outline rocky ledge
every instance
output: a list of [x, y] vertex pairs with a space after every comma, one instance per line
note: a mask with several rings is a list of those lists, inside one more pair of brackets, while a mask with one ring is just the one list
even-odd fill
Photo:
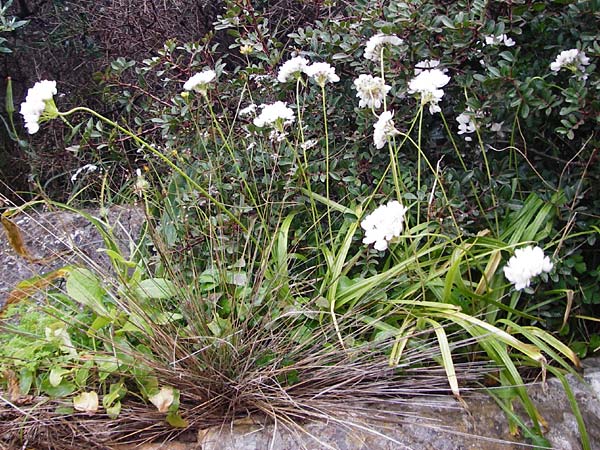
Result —
[[[250, 418], [225, 426], [203, 430], [181, 442], [169, 442], [130, 446], [119, 446], [114, 449], [173, 450], [266, 450], [310, 449], [362, 450], [397, 449], [432, 450], [466, 450], [470, 449], [503, 450], [534, 448], [524, 437], [511, 434], [505, 414], [488, 395], [473, 393], [465, 396], [466, 408], [449, 396], [416, 397], [408, 401], [404, 399], [398, 402], [398, 411], [378, 411], [366, 405], [356, 405], [357, 414], [348, 414], [308, 423], [291, 426], [280, 423], [265, 423], [258, 419]], [[81, 262], [98, 264], [107, 268], [106, 255], [96, 250], [104, 246], [96, 228], [80, 215], [66, 212], [32, 212], [15, 217], [14, 222], [20, 229], [26, 247], [37, 263], [31, 263], [17, 255], [9, 244], [4, 230], [0, 230], [0, 306], [9, 291], [21, 280], [52, 271], [64, 265]], [[545, 435], [554, 450], [582, 450], [580, 433], [575, 415], [559, 380], [550, 378], [545, 384], [533, 384], [528, 387], [531, 397], [549, 426]], [[584, 361], [584, 372], [582, 377], [569, 376], [568, 378], [585, 422], [592, 450], [600, 450], [600, 357]], [[144, 221], [143, 211], [128, 207], [111, 208], [105, 219], [110, 223], [116, 237], [126, 249], [131, 236], [137, 236]], [[395, 416], [402, 420], [389, 420]]]

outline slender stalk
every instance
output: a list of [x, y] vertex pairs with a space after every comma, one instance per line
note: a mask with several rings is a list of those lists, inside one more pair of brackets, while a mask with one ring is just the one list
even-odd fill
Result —
[[[329, 145], [328, 126], [326, 106], [325, 86], [324, 82], [321, 86], [322, 101], [323, 117], [324, 122], [325, 142], [325, 156], [326, 174], [325, 172], [326, 180], [326, 196], [328, 200], [330, 200], [329, 177]], [[327, 207], [327, 212], [328, 228], [331, 245], [333, 245], [333, 237], [331, 217], [331, 213], [329, 204], [325, 207]]]
[[423, 108], [422, 102], [418, 114], [418, 126], [417, 149], [417, 156], [418, 154], [417, 163], [417, 214], [416, 225], [420, 224], [420, 205], [421, 183], [421, 161], [422, 149], [421, 145], [422, 139], [422, 130]]
[[86, 107], [75, 107], [68, 111], [58, 113], [60, 117], [65, 117], [77, 112], [85, 112], [97, 118], [132, 138], [137, 144], [148, 150], [160, 159], [180, 175], [206, 198], [213, 203], [245, 232], [249, 230], [240, 221], [225, 205], [221, 203], [206, 190], [163, 154], [131, 131], [93, 110]]

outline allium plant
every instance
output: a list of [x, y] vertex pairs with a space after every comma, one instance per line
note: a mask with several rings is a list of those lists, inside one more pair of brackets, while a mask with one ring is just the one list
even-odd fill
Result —
[[385, 97], [392, 87], [386, 84], [382, 78], [376, 77], [366, 74], [361, 74], [358, 78], [354, 80], [354, 85], [357, 91], [357, 96], [360, 100], [359, 107], [366, 107], [378, 110], [385, 101]]
[[403, 230], [405, 219], [405, 214], [409, 210], [397, 201], [391, 201], [384, 205], [380, 206], [365, 218], [361, 222], [361, 226], [365, 231], [364, 244], [374, 244], [375, 250], [383, 251], [387, 249], [390, 242], [395, 238], [399, 237]]
[[328, 83], [335, 83], [340, 81], [339, 77], [335, 72], [335, 68], [329, 64], [324, 62], [320, 62], [318, 63], [314, 63], [305, 67], [304, 66], [304, 71], [308, 77], [312, 79], [315, 83], [321, 87], [323, 87]]
[[374, 144], [377, 149], [380, 149], [384, 147], [388, 141], [388, 139], [395, 136], [399, 134], [399, 132], [395, 127], [393, 119], [393, 111], [383, 111], [380, 115], [377, 121], [373, 126], [374, 130], [373, 137]]
[[532, 278], [544, 273], [552, 271], [553, 265], [549, 257], [544, 255], [543, 251], [539, 246], [528, 246], [526, 247], [517, 249], [504, 268], [504, 274], [509, 281], [514, 284], [516, 290], [521, 290], [530, 286]]
[[303, 74], [309, 65], [309, 61], [303, 57], [295, 57], [288, 60], [280, 67], [277, 78], [280, 83], [284, 83], [293, 80], [295, 80]]
[[447, 85], [450, 80], [450, 77], [446, 75], [439, 69], [432, 69], [428, 70], [424, 70], [409, 82], [408, 87], [408, 93], [413, 94], [419, 94], [421, 105], [429, 105], [429, 110], [431, 114], [442, 111], [441, 110], [439, 103], [444, 95], [444, 92], [441, 88]]
[[29, 134], [35, 134], [39, 129], [39, 125], [42, 121], [49, 120], [57, 116], [56, 115], [53, 97], [57, 92], [55, 81], [44, 80], [36, 83], [33, 87], [29, 89], [25, 101], [21, 105], [20, 112], [23, 117], [25, 124]]
[[[459, 398], [457, 351], [464, 341], [493, 360], [503, 382], [521, 399], [537, 430], [540, 426], [533, 403], [528, 399], [517, 364], [544, 366], [546, 353], [565, 368], [578, 361], [575, 355], [542, 330], [519, 326], [527, 317], [513, 304], [532, 278], [554, 267], [538, 246], [519, 249], [501, 270], [502, 253], [519, 243], [552, 239], [544, 225], [552, 220], [552, 208], [533, 202], [505, 219], [488, 214], [496, 223], [486, 229], [465, 231], [455, 220], [460, 191], [450, 198], [447, 189], [464, 181], [445, 169], [440, 159], [435, 168], [428, 160], [433, 139], [421, 138], [429, 124], [439, 136], [445, 129], [460, 161], [462, 156], [442, 113], [423, 118], [424, 105], [432, 114], [442, 112], [440, 101], [455, 69], [441, 70], [437, 60], [426, 60], [402, 74], [392, 72], [404, 64], [387, 64], [385, 48], [404, 44], [396, 35], [377, 34], [366, 43], [365, 59], [380, 63], [379, 77], [363, 74], [354, 79], [360, 109], [357, 115], [372, 130], [375, 150], [388, 146], [384, 168], [364, 169], [370, 181], [361, 185], [359, 195], [350, 195], [346, 185], [354, 180], [342, 170], [331, 172], [353, 146], [370, 147], [370, 133], [346, 133], [343, 120], [328, 118], [328, 111], [349, 107], [352, 77], [340, 76], [329, 63], [310, 63], [300, 56], [286, 61], [275, 77], [249, 66], [236, 97], [226, 102], [226, 82], [219, 86], [220, 97], [211, 102], [188, 102], [186, 93], [170, 100], [163, 124], [164, 134], [178, 144], [168, 153], [120, 124], [82, 106], [57, 116], [87, 113], [129, 139], [147, 156], [150, 165], [165, 165], [155, 176], [139, 174], [132, 188], [149, 215], [147, 241], [140, 247], [140, 261], [129, 261], [109, 246], [119, 277], [90, 277], [75, 283], [82, 272], [70, 268], [66, 291], [93, 321], [82, 328], [114, 344], [115, 329], [123, 347], [153, 368], [137, 380], [141, 396], [180, 427], [184, 422], [171, 414], [181, 404], [192, 418], [201, 411], [260, 411], [291, 416], [304, 397], [289, 386], [301, 385], [311, 402], [337, 395], [337, 385], [327, 375], [341, 361], [364, 357], [364, 375], [372, 361], [384, 361], [386, 384], [402, 381], [411, 346], [443, 366], [449, 391]], [[444, 108], [459, 104], [459, 135], [479, 131], [469, 111], [480, 111], [460, 98], [452, 98]], [[193, 75], [183, 86], [206, 97], [217, 76], [211, 70]], [[404, 92], [418, 96], [420, 108], [404, 101]], [[494, 34], [494, 44], [512, 45], [506, 35]], [[320, 92], [302, 82], [302, 72], [321, 88]], [[278, 99], [295, 96], [296, 111]], [[420, 160], [424, 159], [431, 175], [422, 179]], [[297, 80], [295, 94], [280, 84]], [[277, 133], [267, 139], [252, 126]], [[322, 115], [317, 119], [314, 106], [321, 100]], [[484, 169], [489, 170], [485, 149], [481, 150]], [[385, 103], [392, 86], [398, 94]], [[384, 107], [374, 124], [373, 110]], [[150, 388], [139, 380], [153, 379]], [[514, 285], [514, 290], [503, 281], [503, 275]], [[346, 387], [343, 370], [339, 386]], [[476, 213], [459, 211], [470, 219]], [[98, 223], [108, 236], [106, 223]], [[457, 332], [447, 336], [446, 326]]]
[[206, 96], [209, 85], [215, 80], [216, 76], [215, 71], [209, 69], [199, 73], [197, 73], [184, 83], [184, 89], [188, 91], [195, 91]]
[[550, 65], [551, 71], [558, 72], [562, 69], [565, 68], [577, 74], [583, 80], [587, 79], [587, 75], [585, 73], [586, 68], [591, 62], [584, 52], [577, 49], [563, 50]]
[[402, 39], [395, 35], [388, 35], [380, 33], [372, 37], [367, 41], [364, 52], [364, 57], [368, 60], [375, 62], [380, 62], [381, 58], [381, 53], [386, 45], [398, 47], [404, 43]]

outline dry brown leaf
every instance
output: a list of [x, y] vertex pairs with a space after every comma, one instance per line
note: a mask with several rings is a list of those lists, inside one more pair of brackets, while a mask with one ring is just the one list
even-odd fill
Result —
[[11, 290], [5, 303], [0, 309], [0, 317], [1, 317], [8, 305], [17, 303], [29, 297], [37, 291], [45, 288], [58, 278], [64, 278], [69, 272], [69, 268], [62, 268], [38, 277], [20, 282], [13, 290]]

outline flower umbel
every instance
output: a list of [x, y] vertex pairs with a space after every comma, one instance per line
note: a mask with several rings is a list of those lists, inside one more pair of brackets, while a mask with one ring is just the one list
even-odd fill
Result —
[[367, 41], [364, 53], [364, 57], [369, 60], [376, 62], [379, 62], [382, 48], [387, 44], [395, 46], [403, 45], [404, 41], [396, 35], [386, 35], [381, 33], [372, 37]]
[[553, 265], [549, 257], [544, 256], [543, 250], [539, 247], [528, 246], [515, 250], [515, 255], [511, 257], [503, 270], [506, 278], [515, 285], [515, 290], [521, 290], [529, 286], [532, 278], [544, 272], [551, 272]]
[[390, 241], [395, 237], [399, 237], [403, 229], [404, 219], [405, 214], [408, 209], [397, 201], [392, 201], [377, 208], [361, 222], [361, 226], [365, 231], [365, 236], [362, 242], [367, 245], [374, 243], [375, 250], [383, 251], [387, 249]]
[[207, 94], [208, 85], [215, 79], [216, 75], [215, 71], [209, 69], [194, 75], [188, 80], [184, 83], [184, 89], [188, 91], [195, 91], [200, 93], [203, 95]]
[[280, 68], [277, 78], [280, 83], [284, 83], [289, 81], [298, 79], [304, 71], [309, 64], [309, 62], [306, 58], [302, 57], [294, 57], [285, 62]]
[[56, 85], [56, 81], [43, 80], [35, 83], [33, 87], [29, 89], [25, 101], [21, 105], [20, 112], [23, 117], [29, 134], [35, 134], [39, 129], [39, 124], [44, 121], [57, 117], [58, 113], [52, 97], [57, 93]]
[[335, 74], [335, 68], [329, 64], [324, 62], [314, 63], [304, 68], [306, 75], [313, 79], [319, 86], [324, 87], [325, 83], [331, 82], [331, 83], [340, 81], [340, 77]]
[[585, 66], [589, 65], [590, 62], [585, 53], [577, 49], [564, 50], [556, 57], [555, 61], [550, 64], [550, 68], [553, 72], [557, 72], [564, 68], [566, 68], [572, 71], [581, 73], [580, 78], [584, 80], [588, 78], [585, 72]]
[[383, 148], [387, 142], [388, 137], [392, 137], [400, 133], [395, 127], [393, 120], [393, 111], [384, 111], [379, 117], [378, 121], [374, 125], [374, 143], [377, 149]]
[[365, 74], [361, 74], [358, 78], [354, 80], [354, 84], [357, 90], [357, 97], [360, 97], [359, 107], [379, 108], [386, 94], [391, 90], [391, 86], [385, 84], [383, 78], [375, 77]]
[[450, 77], [444, 74], [442, 70], [436, 69], [432, 69], [430, 70], [424, 70], [409, 82], [408, 87], [408, 93], [417, 93], [421, 96], [421, 105], [429, 104], [429, 110], [431, 114], [442, 111], [438, 104], [444, 95], [444, 91], [440, 89], [450, 81]]
[[286, 103], [279, 101], [276, 102], [268, 105], [261, 105], [262, 111], [253, 121], [254, 125], [258, 127], [274, 127], [283, 129], [283, 126], [293, 123], [295, 118], [293, 110], [287, 107]]

